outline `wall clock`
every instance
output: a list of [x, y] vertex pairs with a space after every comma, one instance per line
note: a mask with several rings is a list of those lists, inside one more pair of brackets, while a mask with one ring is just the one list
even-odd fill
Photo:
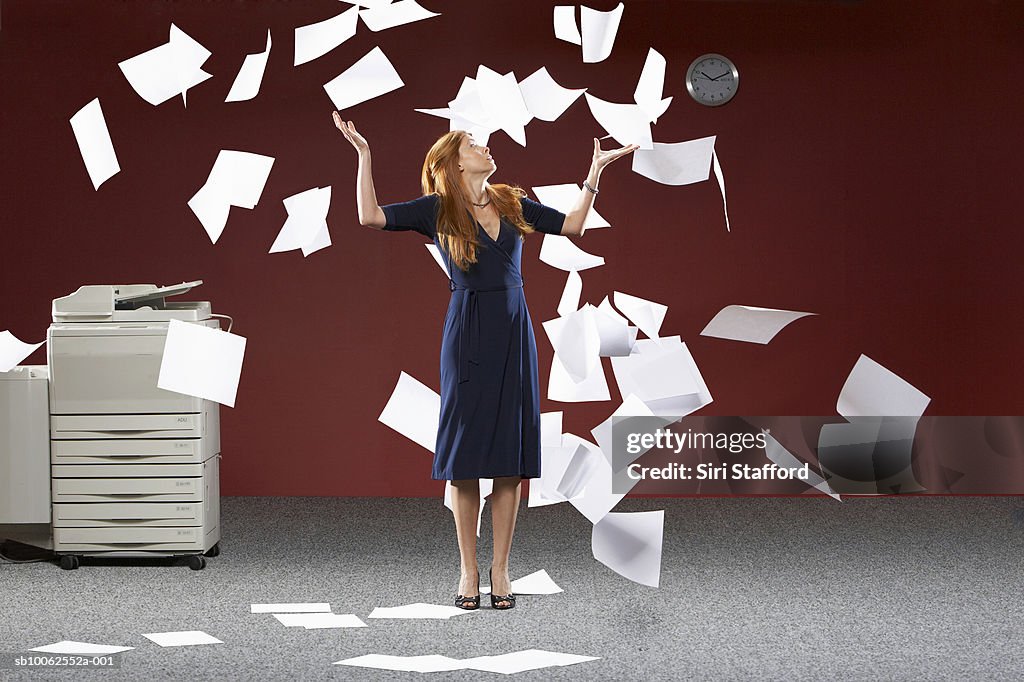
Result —
[[739, 73], [732, 61], [722, 55], [714, 53], [709, 53], [700, 56], [692, 62], [687, 71], [686, 78], [686, 88], [693, 99], [699, 103], [708, 106], [719, 106], [728, 102], [735, 96], [739, 82]]

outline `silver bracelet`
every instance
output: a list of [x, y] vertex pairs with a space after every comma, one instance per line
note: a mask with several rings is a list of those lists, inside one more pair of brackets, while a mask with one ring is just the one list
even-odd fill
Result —
[[583, 184], [585, 189], [596, 195], [600, 192], [596, 189], [590, 186], [585, 180]]

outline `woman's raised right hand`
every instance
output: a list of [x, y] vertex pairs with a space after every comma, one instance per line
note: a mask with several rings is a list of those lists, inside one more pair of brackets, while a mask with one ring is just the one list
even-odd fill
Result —
[[369, 150], [369, 146], [367, 141], [362, 135], [358, 133], [352, 121], [343, 121], [339, 113], [335, 110], [332, 115], [335, 125], [352, 145], [361, 154]]

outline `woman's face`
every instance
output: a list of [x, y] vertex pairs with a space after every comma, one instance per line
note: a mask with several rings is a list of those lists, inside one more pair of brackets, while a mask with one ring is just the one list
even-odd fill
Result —
[[478, 174], [482, 173], [488, 176], [496, 170], [496, 164], [490, 154], [488, 146], [478, 145], [471, 135], [466, 135], [461, 143], [459, 164], [464, 173]]

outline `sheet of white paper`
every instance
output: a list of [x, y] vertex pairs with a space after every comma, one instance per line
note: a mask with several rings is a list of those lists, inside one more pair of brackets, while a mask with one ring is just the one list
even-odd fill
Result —
[[[569, 213], [575, 204], [583, 189], [579, 184], [570, 183], [566, 184], [531, 187], [539, 202], [564, 213]], [[584, 231], [604, 227], [610, 227], [609, 223], [592, 207], [585, 218], [583, 226]]]
[[[548, 595], [565, 591], [557, 585], [550, 577], [545, 570], [542, 569], [527, 576], [511, 581], [512, 593], [518, 595]], [[481, 584], [479, 589], [481, 594], [490, 594], [491, 590], [490, 585]]]
[[319, 230], [313, 240], [300, 248], [305, 258], [315, 252], [332, 245], [329, 230], [326, 221], [322, 221], [319, 225]]
[[251, 604], [251, 613], [269, 613], [273, 614], [292, 613], [331, 613], [330, 603], [262, 603], [260, 604]]
[[603, 366], [599, 364], [597, 369], [588, 373], [582, 381], [577, 382], [573, 379], [555, 352], [552, 357], [552, 366], [549, 374], [548, 399], [560, 402], [584, 402], [610, 400], [610, 395]]
[[309, 629], [349, 628], [356, 627], [368, 627], [366, 623], [353, 614], [317, 613], [275, 613], [274, 617], [284, 625], [288, 627], [302, 627]]
[[[582, 439], [575, 437], [577, 443], [586, 443], [589, 447], [598, 450], [598, 455], [589, 462], [588, 477], [586, 481], [583, 494], [570, 500], [570, 504], [575, 508], [592, 523], [597, 523], [624, 498], [628, 491], [621, 493], [612, 492], [613, 469], [610, 463], [611, 455], [607, 456], [595, 446]], [[630, 480], [628, 484], [628, 490], [635, 486], [636, 481]], [[565, 439], [573, 434], [565, 434]]]
[[383, 4], [373, 8], [361, 10], [359, 14], [363, 21], [370, 30], [375, 32], [441, 15], [423, 8], [414, 0], [399, 0], [391, 4]]
[[553, 19], [554, 33], [556, 38], [577, 45], [582, 45], [582, 40], [575, 16], [575, 5], [563, 6], [554, 6]]
[[560, 316], [567, 316], [579, 310], [580, 300], [582, 292], [582, 279], [577, 271], [569, 271], [567, 278], [559, 303], [557, 307], [557, 311]]
[[45, 340], [35, 344], [23, 343], [8, 330], [0, 333], [0, 372], [10, 371], [37, 349], [45, 343]]
[[530, 479], [528, 505], [530, 507], [547, 506], [567, 501], [567, 498], [558, 491], [558, 487], [577, 449], [578, 445], [574, 443], [566, 446], [542, 445], [541, 454], [541, 477]]
[[211, 400], [230, 407], [234, 406], [246, 344], [246, 338], [221, 330], [178, 320], [170, 320], [157, 385], [162, 389]]
[[[489, 124], [489, 117], [482, 101], [478, 85], [475, 79], [467, 76], [463, 80], [454, 99], [448, 102], [452, 115], [476, 124], [485, 125]], [[495, 125], [492, 130], [497, 130], [499, 126]]]
[[594, 558], [622, 576], [637, 583], [654, 587], [659, 587], [664, 525], [664, 511], [620, 513], [610, 512], [594, 525], [592, 536], [592, 549]]
[[539, 256], [539, 260], [553, 267], [567, 271], [579, 271], [604, 265], [605, 261], [603, 257], [587, 253], [574, 244], [568, 237], [559, 235], [545, 234], [543, 239]]
[[580, 20], [583, 57], [583, 63], [594, 63], [603, 61], [611, 54], [625, 5], [621, 1], [617, 7], [609, 11], [603, 11], [595, 10], [585, 6], [580, 6], [581, 16]]
[[443, 257], [438, 247], [434, 244], [430, 243], [425, 245], [434, 260], [442, 270], [446, 277], [450, 278], [450, 273], [449, 273]]
[[858, 417], [912, 416], [920, 418], [930, 402], [929, 397], [899, 376], [862, 353], [851, 371], [840, 393], [837, 403], [837, 412], [852, 422], [856, 422]]
[[[601, 451], [610, 464], [615, 465], [613, 453], [613, 418], [638, 416], [653, 417], [653, 413], [647, 405], [633, 394], [629, 394], [615, 411], [603, 422], [593, 429], [591, 433]], [[628, 461], [620, 462], [620, 469], [631, 463], [646, 453], [649, 448], [644, 448]], [[665, 425], [670, 423], [666, 418]]]
[[562, 430], [563, 412], [560, 411], [540, 413], [541, 446], [547, 446], [560, 447], [562, 444]]
[[379, 421], [430, 451], [434, 452], [439, 423], [440, 405], [440, 395], [402, 370], [393, 392], [379, 417]]
[[597, 469], [602, 468], [604, 464], [604, 458], [599, 448], [580, 438], [574, 436], [570, 441], [576, 442], [576, 447], [556, 488], [556, 492], [565, 499], [570, 500], [578, 499], [585, 496], [585, 490], [591, 480], [598, 476]]
[[462, 660], [466, 668], [495, 673], [510, 674], [558, 666], [565, 666], [597, 659], [597, 658], [535, 649], [531, 649], [492, 656], [483, 656]]
[[410, 672], [434, 672], [460, 670], [465, 669], [466, 665], [460, 660], [440, 655], [405, 656], [374, 654], [370, 654], [335, 662], [332, 664], [377, 669]]
[[717, 313], [702, 331], [700, 335], [711, 337], [763, 344], [769, 343], [779, 331], [795, 320], [815, 314], [811, 313], [730, 304]]
[[647, 115], [652, 122], [656, 123], [658, 118], [666, 111], [673, 98], [662, 98], [663, 92], [666, 68], [666, 59], [654, 49], [650, 48], [640, 77], [634, 93], [634, 101]]
[[600, 337], [594, 318], [595, 308], [588, 303], [583, 309], [545, 322], [542, 326], [558, 358], [573, 380], [580, 383], [590, 374], [600, 368], [601, 364], [599, 353], [600, 347]]
[[268, 28], [265, 50], [260, 53], [250, 54], [246, 56], [227, 96], [225, 102], [247, 101], [257, 97], [270, 53], [272, 44], [270, 31]]
[[324, 85], [326, 92], [339, 111], [385, 94], [404, 86], [404, 83], [390, 61], [379, 47], [375, 47], [352, 66]]
[[522, 146], [526, 146], [525, 127], [532, 117], [524, 101], [514, 74], [502, 75], [480, 64], [477, 71], [475, 82], [482, 107], [489, 125], [502, 129], [515, 141]]
[[716, 135], [693, 140], [675, 143], [654, 143], [650, 150], [636, 150], [633, 154], [632, 171], [662, 184], [677, 186], [695, 183], [707, 180], [710, 176]]
[[609, 300], [606, 295], [597, 309], [624, 325], [628, 325], [628, 320], [616, 311]]
[[329, 211], [331, 195], [331, 186], [321, 188], [312, 188], [289, 197], [283, 200], [288, 216], [269, 252], [274, 253], [298, 249], [312, 245], [326, 228], [326, 218]]
[[472, 610], [466, 610], [453, 606], [440, 605], [423, 603], [414, 603], [395, 607], [377, 607], [369, 614], [368, 618], [390, 619], [446, 619], [451, 617], [477, 612]]
[[658, 338], [661, 326], [667, 313], [668, 306], [634, 296], [615, 291], [613, 295], [615, 306], [646, 335], [652, 339]]
[[354, 36], [356, 32], [359, 13], [358, 7], [352, 7], [333, 17], [313, 24], [295, 28], [293, 65], [298, 66], [323, 56]]
[[712, 151], [713, 170], [719, 185], [723, 200], [723, 207], [727, 231], [731, 231], [727, 206], [725, 182], [724, 177], [717, 153], [717, 151]]
[[158, 105], [179, 94], [185, 99], [186, 91], [213, 76], [200, 68], [212, 53], [171, 23], [168, 42], [155, 48], [119, 63], [120, 69], [137, 94], [152, 105]]
[[[767, 458], [781, 468], [791, 471], [802, 468], [804, 464], [794, 456], [772, 436], [765, 431], [765, 450]], [[809, 485], [832, 497], [838, 501], [842, 501], [840, 495], [834, 492], [825, 480], [813, 470], [809, 470], [809, 477], [805, 482]], [[794, 480], [800, 480], [793, 475]]]
[[88, 173], [95, 190], [104, 182], [118, 172], [120, 168], [102, 111], [99, 99], [95, 98], [72, 116], [70, 122], [72, 128]]
[[223, 643], [222, 641], [202, 631], [178, 631], [176, 632], [150, 633], [141, 635], [163, 647], [212, 644]]
[[275, 158], [253, 153], [221, 149], [206, 182], [187, 203], [203, 225], [213, 243], [217, 242], [224, 229], [230, 206], [236, 206], [251, 209], [256, 206], [262, 193]]
[[[617, 313], [609, 314], [606, 310], [611, 308], [609, 303], [607, 309], [600, 307], [594, 309], [593, 318], [599, 337], [599, 355], [603, 357], [626, 356], [632, 352], [638, 329], [628, 325], [628, 322]], [[607, 296], [604, 301], [607, 303]]]
[[65, 640], [54, 644], [29, 649], [29, 651], [56, 654], [104, 655], [114, 654], [135, 649], [133, 647], [110, 645], [105, 645]]
[[646, 112], [636, 104], [628, 104], [608, 102], [595, 97], [587, 92], [585, 97], [591, 112], [596, 121], [621, 145], [635, 144], [639, 146], [639, 151], [652, 149], [654, 144], [650, 127], [650, 120]]
[[666, 344], [661, 347], [650, 347], [640, 352], [635, 352], [628, 356], [611, 358], [613, 371], [622, 396], [633, 394], [644, 403], [674, 396], [699, 394], [700, 387], [693, 375], [689, 362], [689, 356], [683, 349], [684, 344]]
[[554, 121], [564, 113], [566, 109], [584, 93], [587, 89], [569, 89], [561, 86], [553, 79], [545, 67], [542, 67], [519, 83], [520, 92], [528, 110], [532, 116], [545, 121]]
[[377, 8], [386, 6], [391, 4], [392, 0], [339, 0], [342, 2], [362, 8]]

